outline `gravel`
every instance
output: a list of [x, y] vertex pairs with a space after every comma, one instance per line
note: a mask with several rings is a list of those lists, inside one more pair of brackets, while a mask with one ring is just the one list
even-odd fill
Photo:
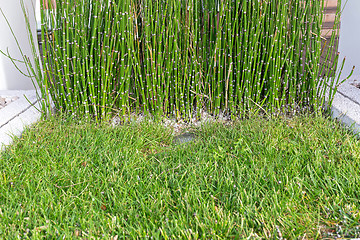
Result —
[[[201, 111], [200, 114], [200, 119], [194, 117], [188, 121], [165, 118], [163, 119], [161, 124], [166, 127], [170, 127], [173, 131], [173, 135], [175, 135], [176, 136], [187, 132], [187, 130], [191, 127], [198, 127], [204, 124], [211, 122], [219, 122], [227, 124], [231, 124], [232, 122], [230, 118], [220, 113], [217, 117], [215, 117], [209, 114], [205, 111]], [[112, 126], [116, 126], [121, 125], [124, 121], [137, 122], [141, 122], [145, 120], [146, 118], [142, 115], [135, 115], [135, 114], [128, 117], [124, 117], [126, 118], [122, 120], [119, 116], [115, 116], [111, 121]]]
[[3, 109], [4, 108], [11, 103], [17, 100], [18, 99], [20, 98], [16, 96], [13, 97], [9, 96], [3, 96], [5, 97], [0, 96], [0, 109]]

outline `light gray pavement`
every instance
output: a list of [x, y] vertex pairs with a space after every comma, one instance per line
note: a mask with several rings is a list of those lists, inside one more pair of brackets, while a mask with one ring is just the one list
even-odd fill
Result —
[[3, 97], [9, 96], [11, 97], [18, 96], [19, 98], [4, 108], [0, 110], [0, 151], [4, 149], [5, 146], [11, 144], [14, 136], [21, 136], [21, 134], [25, 128], [25, 127], [34, 123], [40, 119], [41, 115], [37, 109], [39, 109], [39, 103], [36, 94], [36, 90], [28, 90], [24, 91], [12, 90], [2, 91], [4, 90], [0, 91], [0, 96]]
[[346, 126], [351, 128], [356, 134], [360, 134], [360, 75], [355, 75], [357, 76], [353, 76], [339, 86], [338, 90], [334, 98], [333, 103], [331, 109], [332, 117], [338, 119]]
[[[40, 107], [35, 90], [19, 91], [12, 90], [8, 91], [0, 91], [0, 97], [12, 96], [10, 97], [17, 96], [20, 98], [0, 110], [0, 152], [7, 145], [11, 144], [13, 136], [20, 136], [25, 127], [34, 123], [40, 119], [41, 115], [38, 110]], [[331, 109], [333, 118], [337, 118], [346, 126], [351, 128], [356, 133], [360, 133], [360, 76], [353, 76], [341, 85], [340, 86], [337, 93], [334, 98], [333, 104]]]

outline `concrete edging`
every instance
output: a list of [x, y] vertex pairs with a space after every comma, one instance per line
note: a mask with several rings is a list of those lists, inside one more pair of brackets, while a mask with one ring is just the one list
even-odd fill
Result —
[[352, 130], [356, 134], [360, 134], [360, 87], [360, 76], [353, 76], [340, 85], [336, 94], [335, 94], [331, 109], [331, 114], [332, 118], [338, 119], [341, 123]]
[[4, 108], [0, 110], [0, 151], [4, 149], [6, 145], [11, 144], [14, 136], [20, 136], [26, 127], [38, 121], [41, 117], [41, 113], [36, 109], [40, 109], [39, 101], [35, 90], [28, 90], [24, 91], [16, 90], [8, 90], [4, 91], [0, 91], [0, 96], [16, 96], [20, 98], [10, 104]]

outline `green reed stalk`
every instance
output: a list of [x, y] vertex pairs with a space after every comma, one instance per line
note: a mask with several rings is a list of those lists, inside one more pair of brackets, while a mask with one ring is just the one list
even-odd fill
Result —
[[[114, 0], [86, 1], [56, 0], [56, 8], [42, 11], [42, 39], [45, 44], [43, 62], [44, 75], [37, 80], [42, 90], [42, 94], [49, 104], [48, 92], [57, 109], [77, 116], [84, 115], [99, 121], [109, 119], [115, 112], [123, 116], [133, 113], [142, 113], [157, 116], [172, 116], [186, 119], [195, 116], [200, 117], [200, 112], [204, 110], [212, 114], [224, 113], [233, 117], [241, 117], [250, 112], [269, 111], [275, 114], [307, 109], [318, 110], [323, 107], [328, 86], [326, 79], [330, 79], [336, 85], [340, 79], [333, 77], [336, 66], [327, 66], [331, 56], [329, 52], [323, 61], [320, 57], [324, 50], [324, 44], [321, 33], [324, 5], [323, 1], [298, 0], [286, 1], [282, 0], [264, 1], [230, 0], [219, 1], [197, 0]], [[330, 103], [334, 93], [330, 88]], [[335, 36], [329, 44], [335, 45]]]

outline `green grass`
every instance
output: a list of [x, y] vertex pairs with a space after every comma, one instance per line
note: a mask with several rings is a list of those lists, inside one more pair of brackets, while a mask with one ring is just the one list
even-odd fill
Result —
[[127, 124], [114, 128], [105, 124], [82, 123], [56, 118], [40, 122], [23, 133], [20, 139], [0, 155], [0, 236], [10, 240], [19, 236], [23, 239], [44, 237], [48, 239], [79, 238], [85, 239], [91, 237], [109, 239], [116, 236], [120, 238], [152, 237], [156, 239], [192, 239], [256, 238], [275, 239], [279, 238], [302, 239], [345, 237], [360, 237], [360, 203], [360, 144], [355, 136], [341, 128], [339, 124], [326, 118], [306, 115], [300, 117], [269, 119], [256, 118], [226, 125], [219, 123], [204, 126], [198, 129], [191, 129], [196, 135], [196, 139], [192, 144], [174, 145], [171, 130], [155, 123]]

